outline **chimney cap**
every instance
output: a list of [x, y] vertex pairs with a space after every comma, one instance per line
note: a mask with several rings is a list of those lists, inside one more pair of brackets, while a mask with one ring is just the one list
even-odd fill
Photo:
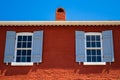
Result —
[[63, 8], [59, 8], [58, 7], [57, 12], [65, 12]]

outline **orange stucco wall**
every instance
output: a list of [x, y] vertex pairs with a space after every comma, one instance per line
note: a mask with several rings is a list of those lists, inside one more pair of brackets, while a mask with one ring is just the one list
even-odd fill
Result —
[[[91, 80], [115, 80], [120, 79], [120, 26], [0, 26], [0, 80], [82, 80], [86, 79]], [[75, 31], [77, 30], [89, 32], [100, 32], [104, 30], [113, 30], [114, 49], [115, 57], [115, 62], [111, 63], [111, 66], [108, 62], [107, 65], [101, 66], [89, 66], [79, 65], [79, 64], [75, 62]], [[6, 36], [6, 31], [9, 31], [7, 30], [12, 30], [18, 32], [32, 32], [36, 30], [42, 30], [44, 31], [43, 54], [43, 62], [40, 64], [39, 65], [35, 64], [32, 66], [23, 66], [19, 67], [21, 66], [14, 67], [16, 66], [7, 65], [4, 63], [3, 62]]]

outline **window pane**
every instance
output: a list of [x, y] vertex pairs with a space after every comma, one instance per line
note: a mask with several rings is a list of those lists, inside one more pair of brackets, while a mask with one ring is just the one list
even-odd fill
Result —
[[26, 50], [23, 50], [22, 53], [22, 55], [26, 55]]
[[21, 42], [18, 42], [17, 44], [17, 48], [21, 48], [21, 44], [22, 46]]
[[22, 58], [18, 57], [16, 58], [16, 62], [20, 62], [20, 59]]
[[23, 41], [27, 41], [27, 36], [23, 36]]
[[95, 47], [95, 42], [92, 42], [92, 47]]
[[90, 36], [86, 36], [86, 41], [90, 41]]
[[87, 55], [91, 55], [91, 50], [87, 50]]
[[96, 41], [100, 41], [100, 36], [96, 36]]
[[31, 62], [31, 57], [27, 57], [27, 62]]
[[21, 50], [17, 50], [17, 56], [20, 56], [21, 54]]
[[96, 50], [92, 50], [92, 55], [96, 55]]
[[28, 41], [32, 41], [32, 36], [28, 36]]
[[31, 54], [31, 50], [27, 50], [27, 56], [30, 56]]
[[18, 36], [18, 41], [22, 41], [22, 36]]
[[99, 42], [97, 42], [97, 47], [101, 47], [101, 43]]
[[90, 47], [90, 42], [87, 42], [87, 47]]
[[27, 48], [31, 48], [31, 42], [28, 42], [27, 44]]
[[23, 42], [22, 48], [26, 48], [26, 42]]
[[93, 42], [94, 40], [95, 42], [95, 36], [91, 36]]
[[22, 57], [22, 62], [26, 62], [26, 57]]
[[101, 56], [97, 56], [97, 62], [101, 62]]
[[101, 50], [97, 50], [97, 55], [101, 55]]
[[91, 56], [87, 56], [87, 62], [91, 62]]
[[92, 56], [92, 62], [96, 62], [96, 56]]

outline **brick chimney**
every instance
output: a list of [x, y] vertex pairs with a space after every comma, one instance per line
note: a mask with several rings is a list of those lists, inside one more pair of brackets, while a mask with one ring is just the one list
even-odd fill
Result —
[[63, 8], [57, 8], [56, 13], [56, 21], [65, 21], [66, 20], [66, 16], [65, 12]]

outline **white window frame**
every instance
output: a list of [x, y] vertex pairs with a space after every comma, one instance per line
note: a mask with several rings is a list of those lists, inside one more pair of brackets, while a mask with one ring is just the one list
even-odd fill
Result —
[[[18, 36], [23, 35], [21, 36], [27, 35], [28, 36], [32, 36], [32, 44], [33, 46], [33, 33], [29, 32], [21, 32], [16, 34], [15, 49], [15, 53], [14, 56], [15, 54], [14, 62], [11, 63], [12, 66], [32, 66], [33, 64], [33, 62], [16, 62], [16, 58], [17, 54], [16, 55], [17, 49], [17, 40]], [[25, 50], [29, 49], [31, 49], [32, 52], [32, 47], [31, 45], [31, 48], [27, 48], [27, 49], [26, 48], [22, 48], [20, 49], [25, 49]]]
[[[106, 65], [106, 62], [102, 62], [103, 60], [103, 54], [102, 41], [102, 33], [96, 32], [88, 32], [86, 33], [85, 34], [85, 62], [82, 64], [87, 65]], [[88, 35], [100, 35], [101, 48], [87, 48], [86, 43], [86, 36]], [[87, 51], [86, 53], [87, 49], [100, 49], [101, 51], [101, 62], [87, 62]]]

